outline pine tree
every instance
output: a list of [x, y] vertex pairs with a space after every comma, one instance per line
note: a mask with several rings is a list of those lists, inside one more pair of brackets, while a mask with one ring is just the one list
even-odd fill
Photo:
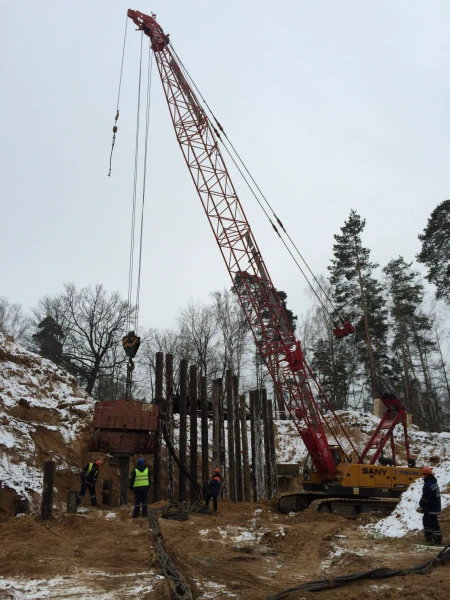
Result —
[[64, 334], [61, 327], [52, 316], [47, 316], [37, 325], [37, 333], [32, 335], [33, 342], [37, 351], [41, 356], [50, 360], [57, 364], [61, 364], [61, 360], [63, 351], [63, 346]]
[[345, 344], [341, 344], [341, 340], [336, 340], [332, 333], [329, 338], [321, 338], [316, 341], [312, 349], [313, 353], [313, 358], [311, 365], [316, 377], [322, 388], [329, 402], [336, 411], [348, 408], [348, 400], [350, 379], [349, 374], [351, 371], [351, 357], [349, 352], [350, 348]]
[[429, 282], [434, 284], [437, 288], [436, 295], [437, 299], [443, 299], [450, 305], [450, 200], [445, 200], [436, 207], [431, 214], [423, 234], [419, 235], [419, 239], [422, 243], [422, 250], [417, 256], [417, 260], [428, 268], [428, 273], [426, 276]]
[[333, 247], [334, 256], [329, 267], [331, 283], [334, 289], [334, 298], [338, 313], [352, 321], [355, 327], [355, 343], [362, 369], [362, 375], [370, 384], [372, 398], [378, 397], [380, 386], [389, 373], [387, 355], [387, 312], [384, 286], [371, 274], [379, 265], [370, 261], [370, 250], [362, 245], [361, 235], [366, 223], [353, 209], [341, 230], [341, 234], [334, 235], [336, 242]]
[[298, 318], [298, 316], [294, 314], [292, 310], [287, 307], [287, 293], [281, 290], [277, 290], [277, 293], [282, 305], [285, 312], [287, 318], [294, 333], [296, 329], [296, 325]]
[[386, 275], [387, 281], [390, 312], [393, 325], [392, 347], [395, 360], [392, 364], [393, 370], [402, 383], [403, 395], [408, 411], [413, 414], [414, 420], [420, 427], [439, 429], [441, 410], [439, 403], [439, 398], [430, 374], [430, 363], [436, 350], [435, 342], [432, 340], [433, 324], [429, 316], [424, 313], [424, 287], [419, 278], [419, 273], [411, 269], [411, 263], [406, 263], [402, 256], [390, 261], [383, 271]]

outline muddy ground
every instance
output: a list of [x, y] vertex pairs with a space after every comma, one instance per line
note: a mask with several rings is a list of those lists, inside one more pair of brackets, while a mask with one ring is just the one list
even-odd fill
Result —
[[[278, 514], [268, 503], [252, 504], [236, 504], [221, 499], [218, 515], [193, 514], [186, 522], [159, 520], [165, 545], [174, 562], [190, 583], [195, 599], [234, 598], [240, 600], [263, 600], [280, 591], [313, 579], [348, 574], [384, 566], [393, 568], [410, 567], [433, 557], [440, 549], [424, 546], [419, 531], [400, 539], [374, 538], [361, 529], [362, 521], [349, 521], [336, 516], [307, 511], [290, 515]], [[39, 517], [28, 515], [2, 519], [0, 526], [0, 599], [76, 598], [158, 600], [170, 600], [167, 583], [160, 578], [161, 574], [148, 519], [130, 519], [131, 507], [92, 509], [86, 506], [78, 515], [57, 514], [45, 523]], [[450, 596], [450, 565], [436, 567], [430, 575], [398, 577], [379, 581], [361, 581], [345, 587], [317, 593], [293, 592], [288, 599], [358, 600], [367, 595], [374, 599], [442, 600]], [[442, 515], [444, 540], [450, 537], [450, 508]]]

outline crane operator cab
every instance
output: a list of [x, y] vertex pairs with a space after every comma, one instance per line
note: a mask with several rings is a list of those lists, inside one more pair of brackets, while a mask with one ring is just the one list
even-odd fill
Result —
[[[323, 481], [319, 475], [316, 467], [313, 462], [310, 454], [307, 454], [304, 464], [302, 477], [303, 481], [303, 486], [305, 490], [318, 490], [323, 488]], [[336, 466], [342, 462], [346, 462], [347, 460], [341, 448], [336, 446], [330, 448], [333, 459]]]

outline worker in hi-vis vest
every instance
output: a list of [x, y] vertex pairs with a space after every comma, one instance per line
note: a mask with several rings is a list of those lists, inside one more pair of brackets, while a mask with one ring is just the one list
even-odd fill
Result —
[[88, 463], [82, 470], [80, 476], [81, 483], [81, 487], [77, 497], [77, 505], [81, 504], [83, 497], [88, 490], [92, 506], [97, 506], [97, 501], [95, 488], [99, 472], [99, 468], [103, 465], [103, 461], [99, 460], [94, 461], [96, 462]]
[[150, 479], [149, 468], [146, 466], [143, 458], [139, 458], [136, 466], [132, 473], [130, 480], [130, 490], [134, 492], [135, 502], [134, 507], [133, 518], [137, 518], [140, 513], [140, 508], [142, 504], [142, 513], [145, 518], [147, 516], [148, 502], [148, 494], [150, 486]]

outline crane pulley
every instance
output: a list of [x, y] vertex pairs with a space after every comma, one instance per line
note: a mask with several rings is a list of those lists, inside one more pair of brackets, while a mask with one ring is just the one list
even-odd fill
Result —
[[122, 338], [122, 345], [126, 355], [128, 359], [127, 364], [127, 368], [126, 391], [125, 398], [127, 399], [131, 398], [132, 379], [132, 375], [135, 367], [133, 359], [134, 359], [136, 355], [140, 345], [141, 339], [136, 335], [134, 331], [130, 331], [127, 335]]

